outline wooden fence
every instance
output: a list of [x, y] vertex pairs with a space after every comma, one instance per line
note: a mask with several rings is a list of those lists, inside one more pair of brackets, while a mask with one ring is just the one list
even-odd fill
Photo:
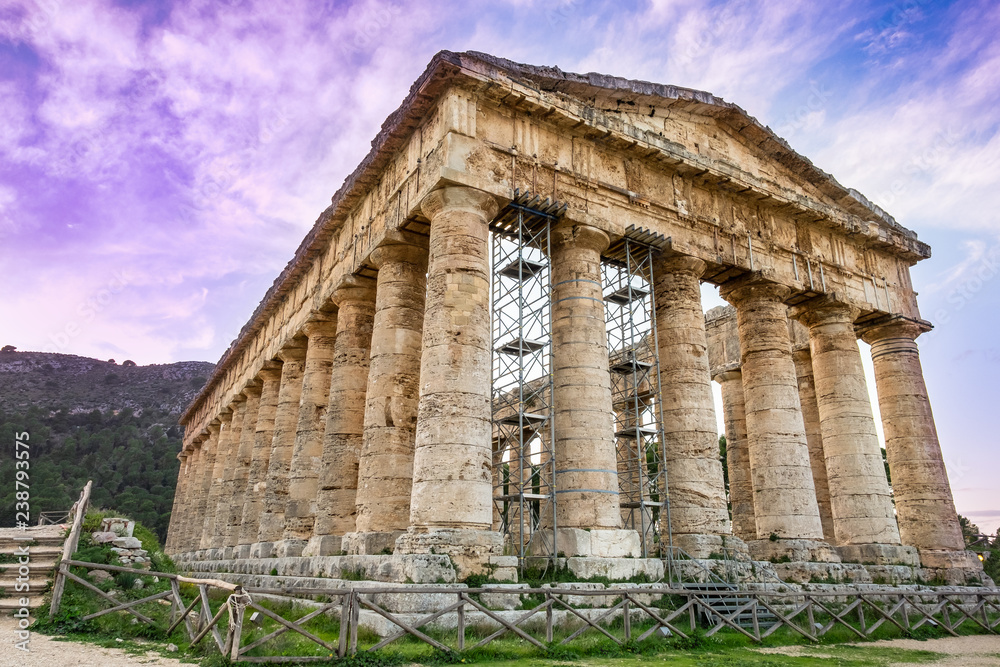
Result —
[[[170, 589], [133, 601], [121, 602], [70, 571], [69, 567], [136, 573], [135, 569], [66, 560], [60, 565], [59, 576], [83, 586], [111, 605], [82, 619], [86, 620], [121, 611], [162, 630], [165, 639], [182, 623], [193, 646], [209, 635], [221, 654], [250, 663], [305, 663], [378, 650], [406, 638], [414, 638], [441, 651], [458, 653], [480, 647], [510, 634], [542, 650], [569, 643], [586, 633], [597, 633], [620, 645], [665, 636], [687, 638], [700, 626], [708, 637], [727, 628], [759, 643], [783, 627], [811, 642], [840, 627], [861, 639], [869, 638], [886, 623], [907, 634], [929, 625], [955, 636], [963, 626], [994, 635], [1000, 623], [1000, 589], [984, 589], [973, 592], [884, 589], [865, 591], [812, 592], [736, 591], [707, 592], [653, 585], [590, 591], [567, 588], [459, 588], [392, 586], [349, 589], [252, 589], [213, 579], [195, 579], [168, 573], [141, 572], [170, 580]], [[433, 613], [403, 615], [391, 612], [374, 600], [394, 594], [444, 597]], [[324, 655], [249, 655], [254, 651], [267, 653], [268, 644], [287, 632], [296, 633], [321, 649]], [[368, 647], [358, 645], [363, 611], [388, 621], [396, 629]], [[296, 600], [316, 608], [291, 621], [255, 601], [260, 595]], [[526, 596], [532, 606], [512, 612], [491, 609], [479, 600], [481, 594]], [[248, 609], [274, 622], [274, 629], [244, 644], [244, 615]], [[304, 626], [324, 613], [339, 620], [338, 638], [322, 638]], [[162, 627], [136, 607], [169, 600], [169, 623]], [[225, 603], [213, 614], [209, 593], [215, 587], [229, 593]], [[187, 582], [197, 587], [195, 599], [185, 603], [179, 584]], [[590, 597], [603, 598], [592, 608], [575, 603]], [[450, 631], [429, 630], [446, 619]]]

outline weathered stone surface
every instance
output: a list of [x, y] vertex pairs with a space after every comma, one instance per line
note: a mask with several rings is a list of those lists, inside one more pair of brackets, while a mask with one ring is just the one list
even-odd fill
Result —
[[730, 482], [729, 496], [732, 518], [732, 532], [735, 537], [744, 540], [756, 539], [756, 524], [746, 425], [745, 406], [742, 373], [738, 370], [728, 370], [717, 375], [715, 379], [721, 383], [725, 426], [727, 462]]
[[[730, 535], [731, 531], [723, 473], [718, 454], [718, 439], [699, 280], [706, 268], [706, 262], [687, 256], [659, 257], [653, 268], [657, 339], [659, 348], [659, 375], [667, 473], [671, 502], [671, 529], [676, 540], [685, 535]], [[688, 552], [692, 557], [707, 557], [709, 552]], [[692, 548], [698, 541], [688, 540]]]
[[116, 538], [111, 543], [116, 547], [124, 549], [140, 549], [142, 545], [141, 541], [133, 537], [124, 537], [120, 538]]
[[135, 522], [129, 519], [123, 518], [107, 517], [101, 520], [100, 532], [110, 532], [115, 534], [120, 537], [133, 537]]
[[394, 244], [381, 247], [373, 253], [373, 262], [378, 268], [370, 367], [367, 386], [363, 444], [359, 464], [356, 532], [361, 533], [384, 533], [377, 551], [351, 551], [370, 542], [345, 538], [345, 548], [350, 553], [377, 553], [386, 546], [391, 548], [395, 537], [409, 525], [413, 472], [414, 443], [417, 418], [422, 333], [424, 324], [424, 299], [427, 264], [426, 250], [418, 246]]
[[486, 587], [489, 592], [484, 592], [480, 594], [480, 600], [483, 605], [493, 610], [513, 610], [520, 607], [523, 598], [519, 591], [529, 588], [528, 584], [522, 583], [516, 583], [512, 584], [492, 584]]
[[927, 328], [923, 325], [902, 319], [893, 319], [883, 324], [870, 327], [863, 331], [862, 338], [870, 344], [886, 446], [886, 454], [892, 477], [897, 516], [902, 542], [929, 554], [925, 567], [934, 567], [937, 552], [946, 551], [964, 552], [964, 545], [923, 376], [915, 340]]
[[797, 309], [795, 314], [808, 326], [813, 372], [834, 531], [837, 545], [885, 544], [899, 546], [900, 539], [889, 487], [886, 477], [853, 323], [859, 312], [857, 308], [831, 298]]
[[337, 328], [336, 315], [318, 311], [302, 329], [308, 340], [296, 428], [289, 470], [288, 492], [284, 512], [284, 528], [279, 552], [283, 555], [300, 555], [307, 542], [312, 536], [316, 519], [319, 479], [334, 352], [334, 345]]
[[262, 383], [257, 416], [254, 426], [254, 436], [251, 460], [249, 468], [238, 540], [239, 552], [249, 558], [249, 546], [257, 541], [260, 519], [267, 482], [267, 477], [280, 387], [281, 371], [280, 362], [273, 361], [259, 372], [259, 378]]
[[91, 537], [94, 542], [98, 544], [113, 542], [119, 538], [118, 534], [114, 532], [103, 532], [99, 531], [91, 533]]
[[823, 535], [811, 470], [794, 365], [792, 361], [787, 321], [787, 309], [783, 302], [789, 293], [789, 289], [756, 274], [749, 279], [723, 289], [721, 295], [736, 306], [741, 349], [749, 449], [758, 539], [769, 538], [772, 533], [783, 538], [821, 540]]

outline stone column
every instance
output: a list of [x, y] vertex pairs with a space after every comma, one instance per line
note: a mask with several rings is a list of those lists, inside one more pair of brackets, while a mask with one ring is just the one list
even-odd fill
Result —
[[268, 361], [257, 375], [262, 382], [260, 399], [255, 429], [251, 463], [249, 469], [237, 549], [235, 551], [236, 558], [249, 558], [251, 554], [251, 546], [257, 539], [264, 496], [267, 484], [267, 479], [281, 376], [281, 363], [276, 361]]
[[609, 237], [597, 228], [566, 222], [551, 231], [553, 399], [556, 467], [557, 521], [556, 550], [571, 556], [619, 557], [641, 555], [640, 539], [636, 530], [622, 530], [612, 405], [608, 348], [602, 288], [601, 253], [609, 244]]
[[824, 536], [824, 540], [831, 544], [837, 544], [830, 502], [830, 495], [820, 422], [819, 409], [816, 396], [811, 354], [807, 341], [805, 347], [793, 348], [792, 357], [796, 372], [800, 401], [810, 458], [810, 462]]
[[234, 459], [234, 466], [231, 496], [224, 515], [226, 527], [223, 543], [227, 551], [227, 557], [232, 558], [234, 554], [233, 550], [238, 546], [240, 534], [243, 510], [247, 496], [247, 483], [252, 462], [257, 419], [260, 405], [262, 383], [255, 378], [242, 390], [245, 397], [243, 420], [237, 448]]
[[427, 264], [427, 250], [419, 246], [396, 244], [375, 248], [369, 260], [378, 267], [370, 362], [367, 385], [363, 443], [359, 461], [356, 502], [356, 532], [344, 535], [344, 549], [350, 554], [377, 554], [394, 548], [396, 540], [409, 525], [414, 448], [419, 392], [421, 341], [423, 327]]
[[284, 514], [284, 527], [282, 539], [276, 550], [278, 557], [299, 557], [308, 540], [312, 537], [316, 514], [320, 470], [323, 452], [324, 431], [337, 326], [336, 317], [328, 314], [316, 314], [303, 328], [302, 332], [308, 339], [298, 418], [289, 474], [288, 494]]
[[397, 541], [397, 553], [447, 553], [453, 558], [460, 576], [483, 571], [490, 556], [502, 554], [502, 536], [492, 531], [491, 412], [491, 352], [488, 224], [499, 210], [496, 201], [487, 193], [463, 187], [450, 187], [432, 192], [422, 201], [422, 211], [431, 222], [428, 263], [427, 293], [421, 355], [419, 405], [413, 467], [410, 527]]
[[[853, 322], [860, 312], [855, 308], [828, 297], [814, 304], [798, 307], [792, 313], [808, 327], [813, 371], [835, 534], [841, 556], [848, 561], [887, 564], [906, 562], [900, 539], [876, 430]], [[911, 565], [917, 565], [916, 554], [912, 554]]]
[[222, 546], [217, 539], [216, 521], [219, 502], [223, 490], [226, 466], [231, 457], [233, 408], [226, 407], [218, 416], [220, 423], [214, 463], [210, 478], [204, 526], [201, 542], [201, 549], [212, 552], [206, 555], [206, 559], [216, 560], [218, 555], [217, 550]]
[[230, 406], [231, 412], [231, 418], [224, 450], [220, 454], [223, 458], [223, 473], [214, 512], [213, 548], [216, 552], [214, 559], [228, 559], [232, 557], [232, 548], [226, 549], [226, 536], [229, 531], [229, 516], [230, 510], [233, 506], [233, 499], [237, 458], [246, 410], [246, 396], [241, 393], [235, 396]]
[[317, 501], [316, 518], [312, 535], [303, 552], [303, 556], [338, 555], [342, 549], [342, 536], [355, 530], [358, 463], [363, 441], [365, 404], [375, 305], [375, 280], [351, 275], [338, 286], [331, 299], [338, 306], [337, 329], [334, 346]]
[[187, 468], [188, 464], [189, 452], [183, 449], [178, 455], [179, 468], [168, 531], [168, 535], [164, 551], [169, 554], [174, 555], [180, 552], [180, 537], [182, 530], [182, 510], [187, 504], [185, 499], [187, 490], [188, 472]]
[[197, 515], [198, 498], [200, 493], [200, 480], [202, 453], [200, 446], [203, 440], [199, 434], [192, 441], [192, 447], [188, 459], [188, 478], [185, 489], [185, 504], [181, 511], [181, 527], [178, 537], [178, 553], [192, 553], [197, 548], [194, 544], [194, 526]]
[[725, 430], [727, 445], [727, 463], [729, 479], [729, 494], [732, 517], [732, 529], [734, 536], [745, 541], [757, 540], [755, 513], [746, 421], [746, 412], [742, 373], [738, 367], [718, 373], [714, 379], [721, 384]]
[[736, 307], [741, 351], [749, 449], [758, 539], [750, 544], [754, 556], [764, 559], [787, 556], [794, 561], [840, 561], [834, 550], [822, 541], [823, 535], [798, 392], [795, 368], [792, 360], [785, 299], [790, 295], [790, 288], [768, 281], [756, 273], [722, 288], [722, 296]]
[[921, 564], [926, 568], [947, 569], [955, 568], [982, 569], [976, 557], [966, 552], [922, 372], [916, 338], [931, 327], [923, 323], [897, 318], [863, 330], [862, 339], [870, 344], [889, 467], [892, 478], [898, 524], [903, 544], [918, 547]]
[[211, 493], [212, 489], [220, 437], [222, 429], [222, 421], [218, 416], [208, 427], [208, 436], [202, 444], [202, 452], [203, 456], [199, 481], [199, 492], [197, 508], [197, 519], [193, 535], [193, 550], [202, 551], [208, 549], [210, 546], [206, 533], [209, 527], [210, 515], [214, 509], [214, 504], [211, 504]]
[[251, 550], [251, 557], [269, 558], [275, 556], [275, 543], [282, 537], [285, 507], [288, 495], [290, 465], [294, 446], [302, 390], [305, 360], [308, 349], [297, 341], [279, 351], [278, 356], [282, 362], [281, 376], [274, 422], [274, 427], [257, 539]]
[[725, 490], [725, 481], [719, 456], [719, 443], [707, 349], [704, 312], [701, 304], [700, 279], [706, 268], [705, 262], [693, 257], [679, 256], [661, 257], [653, 265], [654, 292], [660, 384], [672, 537], [673, 543], [695, 558], [707, 558], [714, 553], [722, 553], [725, 545], [746, 552], [745, 544], [732, 539]]

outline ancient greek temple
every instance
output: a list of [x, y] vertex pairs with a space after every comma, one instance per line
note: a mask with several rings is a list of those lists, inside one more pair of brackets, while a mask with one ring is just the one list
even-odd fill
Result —
[[[908, 269], [931, 254], [928, 246], [856, 191], [845, 188], [740, 108], [708, 93], [608, 76], [517, 64], [480, 53], [441, 52], [432, 61], [372, 143], [371, 151], [332, 199], [182, 419], [186, 429], [167, 549], [184, 566], [244, 573], [256, 562], [294, 564], [296, 573], [333, 576], [349, 561], [387, 580], [431, 581], [484, 573], [512, 581], [527, 561], [555, 559], [582, 576], [654, 576], [675, 559], [769, 563], [787, 580], [807, 580], [818, 571], [860, 582], [890, 570], [895, 581], [981, 581], [981, 564], [965, 549], [922, 373], [917, 339], [932, 326], [920, 317]], [[857, 340], [870, 344], [891, 485], [886, 473]], [[712, 381], [723, 387], [728, 483], [720, 457]], [[714, 284], [731, 307], [703, 311], [701, 284]]]

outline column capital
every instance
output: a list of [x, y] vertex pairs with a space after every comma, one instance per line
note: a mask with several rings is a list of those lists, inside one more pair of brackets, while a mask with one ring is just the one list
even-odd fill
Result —
[[736, 279], [720, 287], [720, 296], [734, 306], [739, 306], [740, 303], [750, 301], [770, 301], [783, 302], [791, 295], [792, 289], [771, 279], [770, 272], [761, 271], [751, 273]]
[[256, 378], [259, 378], [262, 382], [269, 381], [275, 381], [280, 379], [282, 363], [276, 360], [267, 360], [263, 365], [261, 369], [257, 374]]
[[655, 264], [654, 276], [663, 272], [685, 274], [692, 275], [700, 280], [704, 274], [707, 268], [707, 263], [700, 259], [692, 256], [679, 254], [668, 254], [664, 253], [656, 256], [654, 260]]
[[335, 314], [317, 312], [311, 315], [300, 331], [308, 338], [316, 336], [331, 336], [335, 334], [336, 330], [336, 323], [337, 319]]
[[208, 435], [205, 439], [206, 440], [214, 435], [218, 435], [221, 429], [222, 420], [217, 416], [206, 428]]
[[470, 210], [490, 221], [495, 217], [499, 209], [499, 205], [496, 199], [490, 194], [484, 191], [462, 186], [452, 186], [436, 190], [428, 194], [422, 201], [420, 205], [421, 210], [428, 219], [432, 220], [444, 210], [455, 209], [463, 209]]
[[608, 234], [596, 227], [567, 220], [564, 220], [553, 227], [551, 231], [551, 241], [553, 246], [562, 245], [572, 245], [591, 249], [599, 253], [603, 252], [610, 246], [610, 238]]
[[284, 347], [275, 356], [283, 362], [296, 361], [304, 361], [306, 354], [307, 346], [293, 342], [293, 343]]
[[899, 316], [877, 321], [873, 323], [857, 327], [861, 339], [868, 344], [873, 344], [880, 341], [893, 338], [904, 338], [913, 341], [922, 334], [928, 332], [933, 328], [930, 323], [922, 320], [915, 320]]
[[388, 263], [403, 263], [426, 267], [428, 260], [428, 250], [426, 246], [393, 243], [379, 246], [372, 250], [368, 261], [379, 269]]
[[788, 312], [789, 318], [796, 319], [809, 328], [826, 324], [839, 323], [853, 324], [861, 312], [860, 308], [851, 304], [839, 300], [836, 295], [828, 295], [814, 299], [802, 304], [791, 307]]
[[729, 381], [742, 381], [742, 369], [738, 366], [727, 366], [715, 372], [712, 379], [720, 383], [720, 384]]
[[246, 395], [241, 391], [235, 394], [230, 403], [229, 408], [234, 415], [237, 410], [240, 404], [245, 403], [247, 399]]
[[334, 289], [330, 299], [339, 307], [348, 303], [361, 302], [374, 303], [376, 292], [376, 283], [375, 279], [354, 274], [350, 274], [342, 278]]
[[241, 391], [241, 393], [244, 397], [244, 400], [248, 399], [253, 396], [259, 396], [261, 392], [263, 383], [259, 378], [255, 377], [247, 382], [247, 383]]

